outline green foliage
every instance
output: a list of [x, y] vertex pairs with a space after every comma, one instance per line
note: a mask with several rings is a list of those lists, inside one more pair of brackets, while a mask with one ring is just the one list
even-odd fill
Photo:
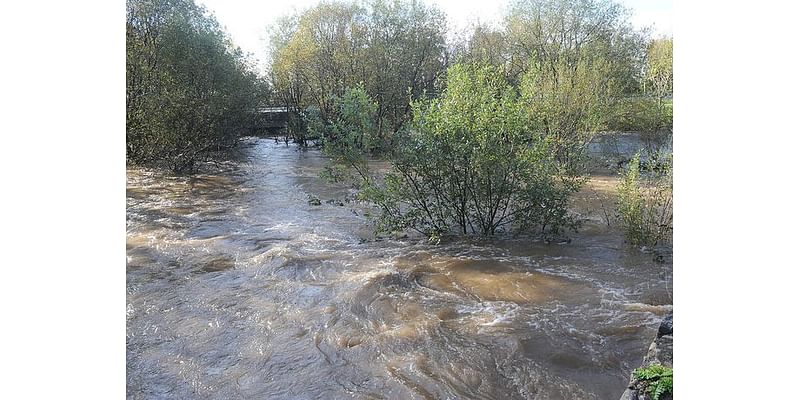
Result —
[[673, 89], [673, 42], [672, 38], [661, 38], [651, 42], [647, 50], [647, 59], [646, 82], [649, 90], [659, 99], [667, 97], [671, 97]]
[[616, 102], [613, 109], [613, 114], [608, 122], [607, 129], [615, 131], [630, 131], [647, 133], [666, 132], [672, 132], [672, 102], [660, 102], [656, 99], [648, 97], [636, 98], [623, 99]]
[[502, 68], [507, 80], [511, 81], [510, 71], [512, 65], [508, 62], [512, 51], [505, 28], [496, 28], [490, 25], [478, 22], [471, 26], [465, 36], [457, 39], [454, 45], [454, 58], [457, 63], [465, 64], [490, 65]]
[[378, 221], [380, 231], [413, 229], [434, 238], [451, 233], [492, 235], [501, 230], [523, 232], [558, 233], [565, 228], [575, 228], [576, 222], [567, 212], [567, 199], [583, 183], [581, 178], [565, 173], [554, 159], [551, 139], [531, 133], [531, 121], [514, 89], [508, 85], [499, 68], [461, 65], [456, 64], [448, 70], [448, 85], [441, 97], [428, 102], [415, 102], [413, 106], [413, 122], [410, 130], [401, 136], [393, 157], [393, 171], [385, 176], [382, 183], [369, 186], [363, 193], [363, 197], [377, 203], [383, 211]]
[[331, 138], [334, 142], [342, 140], [352, 143], [352, 147], [365, 152], [373, 152], [382, 147], [375, 122], [378, 104], [371, 99], [362, 86], [353, 88], [348, 88], [342, 96], [335, 99], [336, 111], [336, 117], [331, 128]]
[[[273, 85], [279, 98], [288, 106], [303, 109], [312, 105], [318, 109], [323, 120], [332, 120], [337, 110], [336, 99], [342, 97], [348, 89], [361, 84], [368, 95], [378, 103], [372, 122], [385, 143], [409, 118], [411, 100], [421, 98], [435, 90], [434, 81], [445, 71], [445, 17], [442, 12], [421, 2], [398, 0], [392, 1], [372, 0], [363, 2], [345, 1], [323, 2], [299, 14], [284, 17], [271, 33], [271, 72]], [[303, 135], [299, 130], [293, 130], [292, 135]]]
[[522, 78], [520, 90], [536, 129], [552, 139], [557, 160], [573, 169], [577, 168], [586, 145], [597, 131], [603, 127], [610, 110], [611, 99], [614, 92], [614, 86], [610, 76], [610, 64], [604, 59], [587, 57], [578, 58], [573, 64], [562, 59], [553, 62], [539, 59], [532, 59], [529, 69]]
[[659, 364], [655, 364], [634, 370], [634, 375], [636, 379], [642, 382], [646, 385], [646, 393], [654, 400], [658, 400], [662, 394], [671, 393], [673, 384], [673, 369]]
[[227, 36], [212, 17], [190, 0], [127, 0], [126, 59], [126, 106], [127, 160], [139, 164], [154, 164], [167, 166], [178, 172], [192, 171], [199, 162], [211, 157], [215, 152], [234, 146], [238, 138], [248, 127], [264, 89], [239, 49], [234, 49]]
[[301, 130], [298, 135], [302, 135], [299, 141], [304, 144], [306, 140], [313, 139], [322, 139], [328, 133], [328, 123], [323, 117], [318, 107], [311, 105], [305, 109], [302, 115], [305, 130]]
[[660, 243], [672, 241], [672, 154], [655, 154], [645, 163], [640, 162], [641, 154], [637, 153], [623, 172], [621, 181], [617, 189], [617, 210], [628, 242], [635, 245], [645, 245], [652, 246]]
[[623, 99], [615, 104], [607, 126], [608, 131], [638, 132], [644, 143], [646, 154], [655, 154], [671, 142], [673, 129], [672, 106], [672, 101], [663, 101], [650, 97]]
[[614, 0], [514, 0], [510, 5], [504, 28], [508, 51], [506, 57], [510, 77], [519, 77], [527, 71], [532, 60], [552, 65], [563, 63], [572, 66], [578, 65], [580, 60], [588, 57], [604, 60], [607, 76], [615, 82], [618, 90], [624, 93], [632, 93], [638, 91], [646, 46], [644, 32], [635, 30], [629, 21], [630, 12]]
[[[335, 165], [350, 167], [359, 174], [362, 179], [368, 179], [368, 172], [363, 153], [371, 153], [379, 150], [382, 146], [374, 121], [377, 110], [377, 104], [369, 96], [362, 87], [348, 88], [342, 96], [334, 99], [336, 111], [334, 120], [330, 123], [313, 122], [310, 128], [321, 133], [324, 140], [323, 152], [330, 157]], [[342, 169], [329, 167], [326, 171], [328, 177], [338, 181], [346, 177]]]

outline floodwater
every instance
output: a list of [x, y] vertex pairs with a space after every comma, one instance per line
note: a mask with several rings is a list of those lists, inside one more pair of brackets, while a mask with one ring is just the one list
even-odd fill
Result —
[[[317, 177], [326, 160], [317, 152], [255, 138], [246, 140], [240, 161], [228, 163], [217, 172], [188, 177], [173, 177], [142, 169], [127, 170], [127, 398], [395, 399], [618, 399], [656, 332], [661, 317], [671, 310], [671, 259], [657, 264], [651, 255], [631, 248], [595, 214], [570, 243], [550, 244], [522, 239], [489, 240], [467, 239], [432, 245], [418, 239], [374, 239], [368, 221], [368, 206], [347, 201], [349, 188], [330, 184]], [[321, 198], [322, 206], [308, 205], [308, 194]]]

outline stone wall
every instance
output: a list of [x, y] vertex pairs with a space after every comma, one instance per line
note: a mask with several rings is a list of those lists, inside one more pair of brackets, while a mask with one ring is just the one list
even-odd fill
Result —
[[[673, 316], [671, 312], [662, 322], [655, 338], [643, 360], [642, 367], [657, 364], [661, 364], [665, 366], [672, 367], [673, 357]], [[642, 392], [639, 388], [638, 382], [632, 374], [628, 387], [619, 400], [652, 400], [649, 396]], [[672, 394], [662, 395], [660, 400], [672, 400]]]

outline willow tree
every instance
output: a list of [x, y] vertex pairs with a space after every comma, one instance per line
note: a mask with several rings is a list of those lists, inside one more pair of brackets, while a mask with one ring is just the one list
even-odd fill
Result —
[[555, 68], [559, 63], [574, 67], [587, 59], [603, 59], [608, 65], [607, 74], [614, 79], [621, 92], [630, 93], [638, 91], [645, 56], [646, 40], [645, 32], [634, 29], [630, 21], [630, 11], [613, 0], [516, 0], [511, 6], [505, 20], [506, 36], [510, 50], [509, 61], [516, 76], [520, 76], [529, 68], [531, 61], [542, 63], [548, 68]]
[[376, 0], [367, 3], [345, 2], [324, 2], [299, 14], [284, 17], [271, 33], [271, 71], [274, 87], [286, 105], [301, 110], [313, 105], [324, 119], [333, 120], [337, 111], [334, 99], [339, 98], [350, 88], [362, 85], [370, 97], [378, 102], [375, 124], [385, 142], [390, 142], [392, 135], [410, 116], [410, 101], [434, 92], [436, 79], [445, 71], [445, 17], [439, 10], [419, 2], [397, 0], [393, 2]]
[[373, 182], [364, 192], [364, 196], [380, 206], [379, 228], [386, 231], [413, 229], [432, 237], [450, 233], [492, 235], [501, 232], [557, 233], [576, 224], [567, 211], [567, 200], [580, 186], [582, 178], [565, 172], [554, 157], [550, 138], [534, 134], [536, 121], [531, 120], [515, 89], [508, 84], [498, 67], [456, 64], [447, 73], [447, 86], [441, 96], [428, 102], [415, 102], [412, 127], [399, 143], [392, 160], [393, 170], [385, 176], [382, 183]]
[[126, 47], [127, 52], [126, 101], [127, 160], [131, 163], [165, 165], [177, 172], [192, 171], [199, 163], [212, 157], [221, 150], [235, 146], [240, 135], [246, 133], [257, 105], [262, 100], [263, 88], [245, 56], [233, 44], [214, 18], [190, 0], [127, 0]]
[[652, 41], [649, 45], [647, 51], [647, 66], [646, 75], [648, 87], [654, 96], [661, 100], [672, 95], [673, 85], [673, 43], [672, 38], [661, 38]]
[[615, 92], [613, 79], [610, 73], [611, 67], [608, 61], [591, 57], [579, 58], [574, 64], [562, 59], [556, 62], [545, 62], [533, 59], [528, 70], [523, 76], [520, 88], [526, 109], [536, 123], [537, 132], [552, 140], [555, 157], [563, 165], [576, 172], [580, 170], [583, 152], [586, 146], [596, 133], [605, 127], [607, 117], [612, 109]]
[[498, 67], [502, 69], [507, 79], [511, 81], [510, 54], [509, 43], [504, 29], [495, 27], [488, 24], [478, 22], [469, 27], [465, 35], [457, 40], [453, 47], [454, 59], [456, 63], [460, 63], [482, 65], [490, 65]]

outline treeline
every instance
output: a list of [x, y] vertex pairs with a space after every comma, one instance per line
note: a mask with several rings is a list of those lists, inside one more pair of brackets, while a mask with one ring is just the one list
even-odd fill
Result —
[[435, 94], [437, 81], [444, 74], [448, 64], [446, 17], [444, 13], [421, 2], [376, 0], [365, 2], [324, 2], [299, 14], [285, 16], [271, 29], [271, 77], [277, 100], [299, 112], [288, 128], [297, 142], [305, 143], [309, 118], [317, 118], [327, 122], [335, 119], [338, 106], [334, 103], [337, 98], [341, 98], [349, 88], [361, 86], [377, 105], [373, 122], [380, 135], [381, 142], [376, 148], [390, 147], [392, 133], [401, 128], [410, 114], [410, 101]]
[[126, 104], [127, 161], [131, 163], [163, 166], [180, 173], [193, 171], [201, 161], [210, 160], [221, 151], [235, 146], [239, 136], [246, 132], [258, 104], [265, 101], [266, 85], [261, 82], [241, 50], [235, 47], [214, 18], [191, 0], [128, 0], [126, 31]]
[[[412, 1], [371, 0], [360, 2], [326, 2], [285, 18], [272, 30], [271, 79], [277, 100], [296, 112], [289, 132], [301, 145], [311, 138], [320, 140], [336, 165], [327, 170], [330, 177], [343, 180], [352, 171], [363, 189], [362, 195], [380, 207], [379, 227], [386, 231], [415, 229], [433, 238], [452, 233], [490, 235], [503, 231], [557, 234], [577, 224], [567, 210], [567, 199], [583, 182], [584, 149], [596, 133], [606, 130], [639, 130], [652, 134], [671, 133], [672, 39], [650, 40], [647, 32], [632, 28], [627, 10], [611, 0], [518, 0], [512, 3], [500, 26], [475, 25], [460, 38], [449, 43], [445, 15], [436, 8]], [[393, 170], [386, 176], [372, 177], [364, 158], [365, 153], [382, 153], [392, 162]]]
[[[325, 132], [309, 131], [309, 124], [334, 121], [339, 107], [335, 102], [349, 89], [361, 87], [377, 105], [374, 123], [381, 141], [380, 149], [391, 148], [392, 138], [410, 119], [412, 101], [437, 97], [446, 86], [446, 69], [455, 63], [493, 66], [499, 68], [510, 86], [520, 89], [525, 73], [534, 69], [540, 71], [537, 84], [543, 89], [537, 94], [542, 113], [553, 112], [556, 118], [550, 118], [544, 128], [567, 140], [566, 136], [575, 136], [577, 145], [584, 142], [588, 133], [604, 130], [660, 129], [671, 120], [671, 110], [657, 110], [649, 95], [658, 92], [662, 99], [672, 94], [657, 58], [649, 58], [648, 46], [662, 48], [649, 40], [647, 32], [632, 28], [627, 10], [613, 1], [593, 0], [520, 0], [513, 2], [499, 27], [477, 24], [459, 38], [449, 41], [445, 14], [436, 8], [419, 2], [399, 0], [369, 0], [324, 2], [303, 12], [284, 16], [271, 30], [271, 82], [278, 102], [296, 111], [289, 129], [296, 142], [302, 143]], [[669, 79], [671, 83], [671, 43], [669, 39]], [[568, 116], [563, 114], [573, 111], [582, 115]], [[659, 72], [651, 72], [656, 65]]]

